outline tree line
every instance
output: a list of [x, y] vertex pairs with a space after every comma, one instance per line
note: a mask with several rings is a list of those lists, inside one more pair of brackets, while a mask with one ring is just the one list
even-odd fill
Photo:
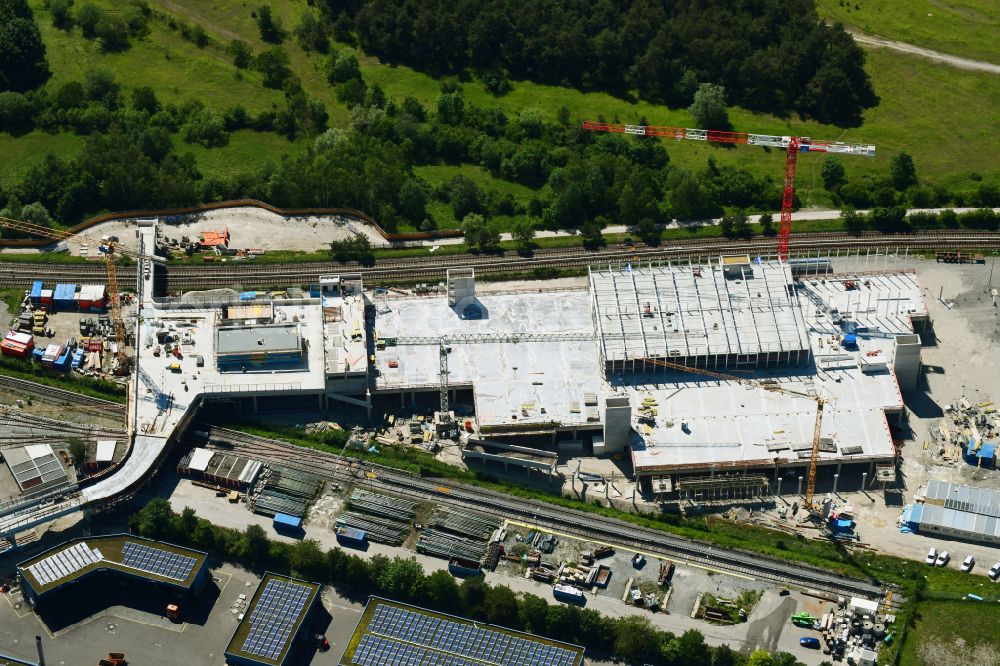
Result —
[[336, 547], [323, 551], [317, 540], [305, 539], [291, 543], [270, 540], [262, 527], [251, 523], [242, 531], [213, 525], [189, 507], [175, 514], [166, 500], [156, 498], [130, 517], [130, 529], [144, 536], [196, 547], [222, 558], [239, 561], [258, 571], [271, 570], [330, 585], [347, 597], [361, 600], [372, 594], [407, 602], [438, 611], [544, 636], [582, 646], [593, 653], [611, 656], [628, 664], [654, 663], [664, 666], [799, 666], [799, 662], [787, 652], [770, 655], [762, 649], [750, 654], [735, 651], [727, 646], [709, 647], [698, 630], [688, 630], [680, 636], [655, 628], [646, 616], [634, 615], [618, 618], [605, 617], [595, 610], [562, 604], [551, 604], [537, 595], [513, 592], [509, 587], [486, 583], [482, 577], [467, 578], [460, 583], [444, 569], [428, 574], [414, 558], [375, 556], [365, 559]]
[[[18, 134], [35, 129], [72, 132], [86, 137], [81, 153], [71, 158], [46, 156], [0, 186], [0, 205], [40, 223], [74, 224], [89, 215], [108, 210], [185, 206], [225, 199], [258, 198], [283, 207], [356, 207], [374, 216], [385, 229], [436, 227], [431, 210], [449, 209], [474, 246], [486, 250], [496, 245], [502, 225], [528, 250], [536, 228], [578, 230], [587, 244], [600, 244], [605, 226], [624, 223], [649, 243], [655, 243], [664, 222], [719, 217], [728, 210], [771, 211], [780, 208], [781, 184], [773, 175], [762, 176], [709, 158], [703, 168], [682, 168], [672, 163], [663, 141], [584, 131], [564, 106], [552, 120], [533, 107], [511, 112], [496, 106], [481, 106], [466, 100], [460, 80], [446, 76], [434, 101], [427, 106], [413, 97], [390, 99], [378, 85], [365, 82], [354, 50], [333, 48], [328, 32], [344, 38], [345, 15], [307, 10], [290, 33], [265, 5], [252, 10], [266, 48], [256, 54], [247, 42], [235, 40], [227, 47], [235, 68], [261, 71], [264, 85], [284, 91], [284, 101], [254, 115], [239, 104], [220, 109], [195, 100], [180, 103], [161, 101], [149, 86], [124, 90], [110, 71], [95, 67], [80, 80], [31, 89], [0, 91], [0, 130]], [[953, 192], [921, 182], [911, 156], [900, 152], [884, 174], [870, 172], [850, 179], [837, 156], [827, 156], [822, 167], [823, 183], [836, 203], [858, 207], [1000, 205], [997, 186], [981, 182], [972, 192]], [[226, 177], [202, 174], [184, 144], [222, 147], [237, 129], [276, 133], [310, 145], [301, 153]], [[350, 108], [347, 127], [330, 129], [324, 104], [304, 91], [281, 43], [292, 34], [303, 47], [323, 54], [321, 70], [340, 101]], [[710, 123], [725, 122], [724, 88], [699, 82], [691, 112]], [[533, 192], [526, 199], [472, 178], [463, 168], [473, 164], [498, 179], [523, 185]], [[445, 165], [460, 167], [456, 175], [434, 184], [418, 178], [414, 166]], [[333, 247], [339, 257], [368, 256], [367, 248]], [[142, 1], [131, 3], [124, 14], [144, 15]], [[37, 28], [29, 12], [17, 25]]]
[[356, 40], [362, 49], [390, 62], [396, 62], [439, 75], [474, 72], [498, 95], [508, 90], [510, 78], [606, 92], [626, 98], [634, 94], [646, 100], [676, 107], [689, 105], [700, 82], [724, 85], [732, 104], [785, 116], [795, 113], [838, 125], [858, 125], [863, 111], [878, 102], [864, 67], [865, 54], [841, 25], [827, 26], [817, 15], [814, 0], [706, 0], [698, 3], [679, 0], [628, 0], [621, 2], [482, 0], [316, 0], [331, 31], [341, 40]]

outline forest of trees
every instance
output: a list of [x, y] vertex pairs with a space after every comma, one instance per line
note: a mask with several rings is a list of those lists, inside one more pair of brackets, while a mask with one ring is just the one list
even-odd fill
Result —
[[190, 508], [175, 514], [166, 500], [154, 499], [130, 518], [130, 528], [141, 535], [201, 549], [221, 558], [238, 561], [257, 571], [275, 571], [331, 585], [341, 594], [362, 603], [373, 594], [513, 629], [522, 630], [586, 647], [590, 656], [612, 656], [629, 665], [654, 664], [661, 666], [801, 666], [788, 652], [771, 655], [760, 649], [749, 655], [724, 646], [710, 647], [698, 630], [688, 630], [679, 636], [655, 628], [647, 617], [638, 614], [619, 618], [606, 617], [594, 610], [563, 604], [552, 604], [534, 594], [516, 594], [508, 586], [487, 584], [481, 576], [458, 581], [444, 569], [427, 574], [415, 559], [377, 555], [366, 559], [334, 547], [324, 552], [316, 540], [306, 539], [293, 543], [269, 540], [263, 528], [253, 523], [243, 531], [214, 526]]
[[437, 74], [457, 74], [472, 69], [497, 93], [505, 92], [508, 78], [603, 91], [624, 97], [636, 93], [643, 99], [676, 107], [689, 105], [700, 83], [720, 84], [728, 91], [729, 103], [782, 116], [798, 113], [830, 124], [857, 125], [864, 110], [878, 101], [864, 68], [865, 54], [840, 25], [828, 26], [817, 16], [814, 0], [631, 0], [621, 2], [572, 0], [347, 0], [319, 0], [332, 29], [340, 40], [356, 34], [362, 49], [381, 58]]
[[[511, 111], [470, 103], [458, 78], [444, 77], [435, 102], [426, 106], [413, 97], [390, 99], [378, 85], [364, 81], [355, 52], [334, 47], [324, 30], [347, 40], [354, 29], [342, 15], [326, 24], [318, 12], [306, 13], [292, 32], [311, 49], [323, 53], [323, 74], [339, 100], [351, 110], [345, 127], [329, 128], [325, 104], [305, 92], [284, 48], [287, 30], [257, 7], [258, 28], [274, 42], [256, 53], [246, 41], [234, 40], [228, 50], [235, 68], [261, 71], [264, 85], [283, 91], [283, 101], [252, 115], [239, 103], [223, 108], [197, 100], [181, 102], [159, 99], [155, 90], [146, 86], [124, 89], [111, 71], [95, 66], [79, 80], [43, 86], [48, 71], [36, 24], [23, 0], [0, 0], [0, 12], [11, 18], [0, 30], [0, 44], [20, 45], [19, 49], [0, 50], [0, 130], [17, 135], [36, 130], [85, 136], [83, 147], [75, 157], [21, 156], [29, 166], [0, 184], [0, 213], [48, 224], [71, 225], [102, 211], [172, 207], [237, 198], [257, 198], [282, 207], [355, 207], [375, 217], [386, 230], [408, 227], [430, 230], [449, 208], [457, 225], [471, 230], [477, 247], [496, 245], [498, 218], [528, 246], [535, 228], [579, 230], [587, 243], [601, 243], [601, 229], [610, 224], [628, 224], [644, 241], [657, 242], [659, 223], [719, 216], [728, 211], [776, 211], [780, 206], [780, 182], [709, 158], [703, 168], [683, 168], [671, 163], [664, 141], [585, 132], [564, 106], [552, 120], [531, 107]], [[885, 171], [850, 178], [837, 156], [826, 156], [821, 166], [822, 181], [834, 204], [864, 207], [1000, 206], [998, 187], [981, 181], [973, 191], [955, 192], [925, 185], [911, 156], [899, 152]], [[236, 130], [274, 133], [308, 145], [307, 150], [226, 176], [203, 175], [185, 145], [224, 146]], [[725, 123], [723, 86], [695, 81], [695, 114]], [[470, 177], [469, 164], [498, 179], [522, 185], [534, 193], [526, 198]], [[455, 174], [433, 185], [417, 177], [414, 166], [445, 165], [457, 167]], [[141, 14], [142, 2], [132, 0], [130, 12]], [[337, 248], [343, 257], [364, 249]], [[350, 10], [360, 17], [365, 8], [360, 3]]]

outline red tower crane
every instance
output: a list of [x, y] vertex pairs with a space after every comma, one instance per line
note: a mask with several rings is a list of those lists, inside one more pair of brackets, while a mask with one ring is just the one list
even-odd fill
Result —
[[783, 190], [781, 216], [778, 239], [778, 257], [782, 262], [788, 259], [796, 165], [798, 152], [819, 152], [874, 157], [876, 146], [868, 144], [853, 144], [831, 141], [814, 141], [807, 137], [783, 136], [711, 130], [656, 126], [630, 125], [585, 121], [582, 126], [584, 130], [627, 134], [639, 136], [665, 137], [680, 140], [693, 140], [732, 144], [745, 144], [786, 149], [786, 160]]

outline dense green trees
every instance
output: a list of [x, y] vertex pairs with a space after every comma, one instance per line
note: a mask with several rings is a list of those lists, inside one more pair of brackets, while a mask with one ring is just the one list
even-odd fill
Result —
[[[550, 603], [535, 594], [516, 594], [507, 586], [488, 584], [483, 577], [472, 577], [459, 583], [443, 569], [427, 575], [415, 559], [377, 555], [365, 559], [336, 548], [323, 552], [317, 542], [308, 538], [294, 543], [269, 541], [263, 528], [252, 524], [243, 531], [213, 526], [187, 508], [180, 514], [173, 513], [167, 500], [154, 499], [129, 519], [131, 528], [144, 536], [191, 545], [221, 557], [240, 560], [259, 570], [277, 571], [332, 585], [342, 594], [363, 599], [373, 593], [446, 613], [451, 613], [584, 646], [591, 652], [615, 657], [617, 661], [630, 665], [653, 664], [660, 666], [746, 666], [748, 657], [727, 648], [707, 647], [700, 632], [691, 629], [679, 636], [656, 629], [645, 614], [616, 618], [604, 616], [592, 609]], [[790, 655], [781, 652], [773, 662], [765, 651], [752, 658], [756, 664], [795, 666], [799, 663]]]
[[700, 85], [694, 94], [693, 101], [689, 109], [694, 119], [696, 127], [711, 130], [730, 130], [727, 108], [725, 87], [715, 84], [705, 83]]
[[795, 111], [831, 123], [856, 124], [862, 111], [877, 101], [863, 68], [864, 54], [840, 25], [828, 26], [818, 18], [813, 0], [762, 0], [753, 3], [716, 0], [694, 3], [659, 0], [597, 4], [576, 0], [544, 0], [528, 4], [504, 0], [358, 0], [347, 2], [318, 1], [331, 28], [343, 32], [345, 24], [355, 27], [362, 48], [382, 58], [436, 73], [456, 74], [471, 69], [496, 93], [503, 93], [508, 77], [610, 92], [624, 97], [632, 90], [651, 101], [677, 106], [690, 105], [699, 83], [724, 85], [732, 103], [784, 115]]
[[261, 39], [266, 42], [277, 44], [281, 43], [284, 39], [284, 31], [283, 26], [279, 18], [274, 17], [271, 7], [268, 5], [263, 5], [256, 10], [255, 15], [255, 19]]
[[0, 4], [0, 91], [24, 92], [36, 88], [49, 77], [49, 71], [45, 56], [45, 47], [32, 11], [25, 0], [3, 0]]

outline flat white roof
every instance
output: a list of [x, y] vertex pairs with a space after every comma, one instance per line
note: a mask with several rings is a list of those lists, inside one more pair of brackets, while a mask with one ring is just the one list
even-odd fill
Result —
[[98, 440], [97, 443], [95, 460], [98, 462], [111, 462], [113, 459], [116, 446], [116, 440]]
[[190, 469], [204, 472], [207, 468], [214, 454], [212, 451], [202, 448], [195, 448], [193, 452], [189, 465]]
[[[888, 459], [895, 453], [885, 414], [903, 410], [903, 399], [891, 365], [894, 335], [913, 333], [911, 319], [927, 315], [922, 291], [913, 273], [810, 277], [796, 282], [796, 307], [800, 308], [814, 363], [804, 368], [739, 375], [748, 379], [776, 381], [790, 389], [822, 397], [826, 401], [822, 424], [820, 461]], [[639, 473], [718, 469], [808, 460], [815, 422], [816, 401], [686, 373], [658, 373], [623, 377], [624, 389], [631, 394], [635, 435], [632, 452], [634, 466]], [[841, 345], [844, 328], [833, 323], [829, 312], [836, 307], [846, 320], [857, 324], [857, 347], [849, 349]], [[647, 396], [657, 400], [656, 426], [639, 422], [643, 399]], [[889, 361], [887, 369], [868, 372], [862, 370], [873, 358]], [[686, 423], [690, 433], [682, 432], [681, 423]]]
[[52, 450], [50, 446], [41, 444], [36, 445], [29, 445], [24, 447], [24, 449], [30, 458], [34, 460], [46, 457], [52, 455]]
[[[585, 393], [600, 393], [602, 383], [596, 339], [566, 341], [503, 343], [453, 343], [448, 359], [450, 386], [473, 386], [480, 425], [549, 424], [579, 425], [589, 422], [583, 403]], [[379, 310], [375, 326], [380, 338], [428, 337], [498, 333], [548, 334], [565, 333], [593, 337], [588, 291], [569, 290], [560, 292], [491, 294], [480, 295], [477, 299], [484, 312], [484, 319], [464, 320], [448, 304], [446, 296], [386, 298], [384, 310]], [[440, 376], [439, 348], [437, 344], [391, 346], [376, 352], [377, 384], [378, 389], [438, 388]], [[595, 409], [593, 416], [596, 422], [600, 420]]]
[[366, 326], [364, 316], [364, 297], [360, 295], [340, 296], [324, 295], [320, 298], [322, 303], [326, 365], [327, 374], [365, 373], [368, 367]]

